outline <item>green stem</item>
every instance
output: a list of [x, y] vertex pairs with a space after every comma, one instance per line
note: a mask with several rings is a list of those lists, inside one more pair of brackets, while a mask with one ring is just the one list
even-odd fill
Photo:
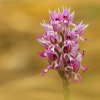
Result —
[[63, 80], [63, 88], [64, 100], [69, 100], [69, 82], [65, 80]]
[[59, 75], [60, 75], [63, 81], [63, 88], [64, 100], [69, 100], [69, 83], [65, 76], [63, 71], [59, 71]]

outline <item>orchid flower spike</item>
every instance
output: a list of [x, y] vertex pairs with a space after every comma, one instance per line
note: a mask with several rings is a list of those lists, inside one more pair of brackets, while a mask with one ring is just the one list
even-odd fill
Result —
[[63, 73], [63, 77], [67, 80], [69, 81], [73, 81], [78, 82], [82, 80], [82, 79], [79, 73], [79, 70], [82, 70], [84, 73], [87, 69], [87, 67], [84, 67], [82, 64], [82, 59], [84, 56], [84, 52], [86, 51], [80, 51], [79, 46], [79, 40], [86, 41], [86, 38], [82, 37], [82, 33], [83, 34], [85, 29], [86, 29], [88, 25], [87, 25], [82, 22], [78, 23], [74, 23], [74, 12], [71, 13], [70, 9], [64, 8], [63, 7], [63, 11], [61, 14], [60, 10], [54, 10], [54, 12], [50, 11], [49, 10], [50, 18], [50, 23], [48, 24], [45, 22], [42, 23], [44, 24], [41, 24], [45, 31], [45, 34], [41, 34], [41, 35], [37, 37], [37, 39], [42, 45], [43, 43], [44, 49], [45, 47], [44, 51], [40, 52], [39, 55], [43, 58], [47, 58], [49, 62], [49, 65], [44, 69], [43, 70], [43, 74], [48, 72], [49, 70], [53, 69], [59, 72], [59, 73]]

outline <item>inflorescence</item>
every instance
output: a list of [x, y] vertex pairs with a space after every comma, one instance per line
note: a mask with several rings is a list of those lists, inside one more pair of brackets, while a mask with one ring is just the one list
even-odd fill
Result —
[[59, 72], [63, 72], [66, 79], [67, 80], [77, 81], [81, 81], [82, 80], [80, 75], [79, 72], [80, 68], [84, 73], [87, 69], [87, 67], [82, 66], [81, 62], [85, 51], [80, 51], [79, 46], [79, 40], [86, 41], [86, 38], [85, 38], [81, 36], [84, 32], [88, 25], [87, 25], [82, 22], [78, 23], [74, 23], [73, 20], [74, 16], [74, 12], [72, 12], [71, 14], [70, 9], [64, 8], [63, 9], [62, 14], [59, 9], [57, 12], [56, 10], [53, 12], [49, 11], [50, 17], [50, 23], [48, 24], [44, 22], [41, 24], [44, 28], [45, 29], [45, 33], [37, 37], [37, 39], [40, 43], [44, 45], [45, 48], [46, 49], [38, 54], [43, 58], [47, 58], [49, 62], [49, 64], [43, 71], [43, 73], [47, 73], [49, 70], [54, 69], [58, 71]]

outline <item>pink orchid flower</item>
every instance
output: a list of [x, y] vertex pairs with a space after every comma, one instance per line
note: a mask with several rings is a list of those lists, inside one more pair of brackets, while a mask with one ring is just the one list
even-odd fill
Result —
[[56, 10], [53, 12], [49, 11], [50, 15], [50, 23], [48, 24], [45, 23], [41, 24], [44, 28], [45, 30], [45, 34], [43, 34], [37, 37], [37, 39], [40, 43], [44, 45], [45, 49], [45, 50], [39, 53], [40, 56], [44, 58], [47, 58], [49, 62], [49, 64], [43, 71], [43, 73], [47, 73], [49, 70], [54, 69], [58, 71], [59, 72], [63, 72], [65, 76], [64, 77], [68, 80], [77, 81], [81, 81], [82, 78], [81, 77], [79, 73], [79, 70], [82, 70], [84, 73], [87, 69], [87, 67], [82, 66], [82, 59], [84, 55], [84, 50], [81, 52], [79, 48], [79, 40], [86, 41], [86, 38], [85, 38], [81, 36], [84, 32], [84, 31], [88, 25], [84, 24], [81, 22], [78, 24], [73, 21], [74, 16], [74, 12], [72, 12], [71, 14], [70, 9], [64, 8], [62, 13], [58, 10], [57, 12]]

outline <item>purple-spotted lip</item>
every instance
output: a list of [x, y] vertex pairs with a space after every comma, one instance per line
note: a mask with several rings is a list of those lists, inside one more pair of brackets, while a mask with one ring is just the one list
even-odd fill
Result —
[[51, 51], [49, 50], [47, 50], [47, 55], [49, 59], [53, 61], [57, 59], [57, 55]]
[[49, 35], [49, 39], [52, 44], [56, 44], [57, 42], [57, 40], [55, 36], [51, 35], [50, 37]]
[[70, 53], [72, 49], [71, 45], [67, 45], [69, 46], [64, 46], [63, 51], [66, 53]]

